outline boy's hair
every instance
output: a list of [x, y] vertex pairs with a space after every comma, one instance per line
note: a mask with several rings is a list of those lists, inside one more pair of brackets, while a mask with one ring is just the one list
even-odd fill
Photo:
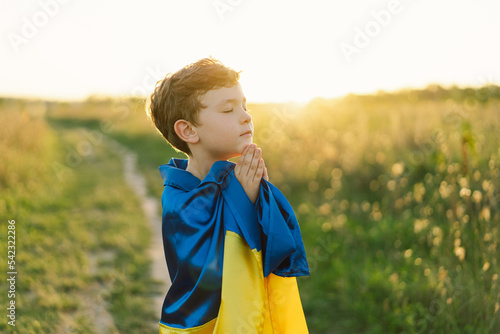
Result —
[[165, 78], [156, 83], [155, 88], [148, 101], [146, 108], [147, 113], [160, 133], [172, 146], [189, 155], [191, 153], [186, 142], [179, 138], [175, 132], [174, 125], [178, 119], [182, 119], [187, 121], [196, 126], [198, 125], [198, 113], [201, 109], [206, 107], [200, 103], [199, 97], [211, 90], [224, 87], [231, 87], [238, 83], [240, 73], [224, 65], [219, 61], [210, 57], [201, 59], [183, 68], [172, 74], [167, 74]]

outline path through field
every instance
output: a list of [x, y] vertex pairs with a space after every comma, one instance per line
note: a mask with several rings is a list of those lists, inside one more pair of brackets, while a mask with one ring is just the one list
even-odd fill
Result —
[[123, 163], [124, 177], [126, 182], [132, 189], [139, 199], [144, 213], [148, 220], [152, 232], [151, 243], [149, 250], [152, 261], [152, 267], [151, 276], [156, 281], [161, 282], [160, 293], [154, 297], [154, 308], [158, 313], [158, 321], [165, 294], [171, 284], [166, 265], [163, 248], [163, 243], [161, 235], [161, 218], [159, 214], [159, 199], [147, 195], [146, 178], [137, 170], [137, 155], [116, 141], [109, 139], [110, 146], [114, 151], [119, 153], [123, 159]]

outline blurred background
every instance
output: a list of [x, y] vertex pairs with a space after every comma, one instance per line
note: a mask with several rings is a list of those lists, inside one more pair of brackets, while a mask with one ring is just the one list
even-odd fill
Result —
[[0, 332], [16, 333], [156, 333], [161, 301], [169, 282], [159, 267], [165, 266], [157, 228], [161, 222], [159, 201], [163, 187], [157, 166], [184, 155], [172, 149], [156, 131], [144, 112], [144, 102], [158, 80], [190, 63], [210, 55], [239, 71], [256, 129], [254, 140], [263, 150], [271, 181], [287, 196], [299, 218], [312, 276], [298, 279], [310, 333], [496, 333], [500, 331], [499, 243], [500, 93], [500, 47], [495, 38], [500, 32], [500, 3], [493, 1], [308, 1], [217, 0], [193, 1], [82, 1], [72, 0], [0, 1], [0, 159], [0, 193], [2, 272], [17, 272], [14, 286], [2, 275], [0, 301], [6, 315], [11, 301], [15, 301], [15, 326], [11, 317], [0, 316]]

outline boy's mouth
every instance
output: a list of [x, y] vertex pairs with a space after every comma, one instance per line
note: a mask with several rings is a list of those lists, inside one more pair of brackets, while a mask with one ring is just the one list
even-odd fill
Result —
[[246, 135], [252, 136], [252, 132], [253, 131], [249, 130], [240, 135], [241, 136], [248, 136]]

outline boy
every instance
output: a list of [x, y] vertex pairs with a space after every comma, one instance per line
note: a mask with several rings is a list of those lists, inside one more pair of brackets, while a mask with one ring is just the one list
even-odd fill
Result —
[[[290, 204], [277, 188], [270, 184], [260, 149], [252, 143], [253, 125], [239, 81], [239, 73], [210, 58], [204, 58], [159, 81], [149, 101], [148, 114], [159, 131], [171, 145], [189, 156], [186, 160], [172, 158], [168, 164], [159, 167], [164, 181], [162, 227], [165, 255], [172, 284], [166, 295], [161, 314], [160, 333], [227, 333], [308, 333], [299, 296], [295, 277], [310, 274], [298, 224]], [[240, 156], [236, 164], [226, 160]]]

